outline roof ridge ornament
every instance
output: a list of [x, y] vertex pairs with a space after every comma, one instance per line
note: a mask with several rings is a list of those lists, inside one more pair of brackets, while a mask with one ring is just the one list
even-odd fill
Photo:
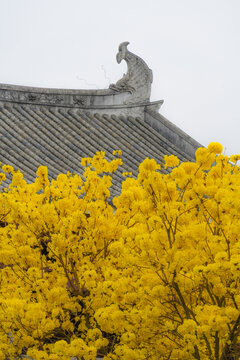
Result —
[[128, 66], [127, 73], [123, 75], [123, 77], [114, 84], [110, 84], [109, 88], [117, 92], [128, 92], [132, 95], [124, 102], [128, 104], [149, 101], [151, 92], [151, 84], [153, 80], [152, 70], [148, 67], [144, 60], [139, 57], [131, 52], [126, 48], [130, 43], [126, 41], [119, 45], [119, 50], [116, 56], [117, 62], [119, 63], [123, 60], [125, 60]]

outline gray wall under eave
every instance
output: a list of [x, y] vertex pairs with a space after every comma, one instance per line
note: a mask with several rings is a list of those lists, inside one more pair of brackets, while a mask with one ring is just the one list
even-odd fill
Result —
[[168, 120], [160, 114], [153, 110], [147, 108], [146, 106], [145, 113], [145, 121], [157, 131], [181, 150], [191, 156], [194, 161], [195, 159], [195, 152], [198, 147], [202, 147], [202, 145], [196, 141], [179, 128], [173, 124]]

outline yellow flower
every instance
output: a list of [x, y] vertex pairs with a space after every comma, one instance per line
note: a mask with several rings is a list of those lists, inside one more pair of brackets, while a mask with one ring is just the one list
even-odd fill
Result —
[[240, 155], [238, 154], [234, 154], [236, 155], [231, 155], [230, 157], [230, 161], [234, 163], [235, 163], [240, 160]]
[[86, 158], [82, 158], [81, 161], [81, 166], [87, 166], [88, 163], [88, 159]]
[[169, 156], [167, 155], [164, 156], [165, 166], [165, 170], [168, 167], [174, 167], [178, 165], [179, 164], [179, 160], [176, 156], [172, 155]]
[[209, 151], [214, 152], [212, 153], [218, 154], [222, 153], [223, 149], [223, 147], [220, 143], [216, 142], [211, 142], [208, 146]]
[[0, 173], [0, 181], [2, 181], [6, 180], [6, 175], [4, 173]]
[[14, 172], [14, 168], [12, 166], [8, 165], [3, 165], [2, 168], [3, 171], [7, 173], [13, 173]]
[[114, 155], [118, 154], [117, 155], [121, 156], [122, 155], [122, 151], [120, 150], [114, 150], [112, 154]]
[[196, 163], [200, 165], [203, 170], [209, 170], [214, 161], [216, 157], [216, 153], [215, 152], [205, 148], [201, 147], [196, 150], [195, 155], [196, 159]]
[[122, 175], [123, 177], [132, 176], [132, 172], [123, 172]]
[[39, 177], [47, 177], [48, 175], [48, 170], [47, 166], [39, 166], [38, 171], [37, 169], [36, 175]]

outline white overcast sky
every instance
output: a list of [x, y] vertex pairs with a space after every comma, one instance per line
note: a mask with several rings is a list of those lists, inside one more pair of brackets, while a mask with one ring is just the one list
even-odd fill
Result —
[[85, 89], [92, 88], [106, 88], [121, 78], [126, 69], [126, 63], [117, 64], [115, 56], [120, 42], [130, 41], [129, 50], [142, 57], [153, 71], [152, 100], [164, 99], [164, 103], [160, 111], [168, 119], [202, 144], [206, 145], [211, 141], [218, 141], [222, 143], [227, 154], [240, 152], [240, 0], [78, 0], [0, 0], [0, 83], [45, 87]]

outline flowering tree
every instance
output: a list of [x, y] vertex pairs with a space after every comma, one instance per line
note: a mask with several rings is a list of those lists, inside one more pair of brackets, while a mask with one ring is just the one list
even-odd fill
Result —
[[211, 143], [207, 149], [201, 147], [196, 151], [196, 163], [182, 163], [174, 156], [165, 156], [165, 166], [173, 169], [168, 175], [162, 174], [160, 165], [153, 159], [147, 159], [140, 165], [137, 180], [128, 173], [119, 197], [113, 199], [114, 208], [106, 201], [110, 195], [111, 175], [121, 163], [121, 151], [115, 152], [116, 159], [108, 163], [102, 152], [81, 161], [85, 169], [83, 180], [79, 175], [62, 174], [49, 183], [46, 167], [39, 167], [35, 183], [27, 184], [21, 173], [6, 165], [2, 167], [1, 180], [5, 180], [5, 173], [10, 173], [12, 177], [11, 186], [0, 194], [0, 281], [0, 359], [20, 358], [21, 354], [26, 354], [37, 360], [69, 359], [73, 355], [80, 360], [94, 360], [97, 355], [109, 360], [210, 359], [214, 360], [239, 359], [240, 305], [240, 167], [236, 165], [240, 157], [236, 155], [229, 158], [221, 154], [222, 148], [219, 143]]

